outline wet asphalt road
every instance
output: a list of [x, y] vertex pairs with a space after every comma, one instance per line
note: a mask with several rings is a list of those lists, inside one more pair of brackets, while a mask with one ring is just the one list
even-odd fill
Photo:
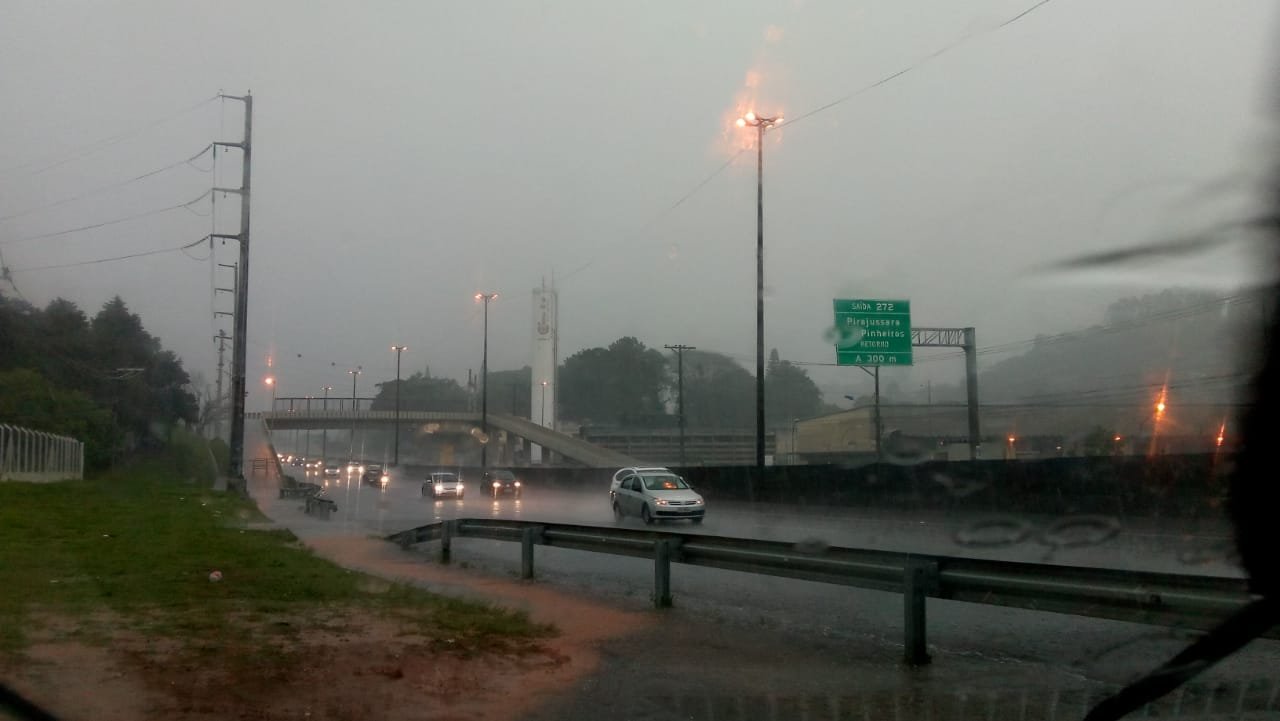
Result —
[[[701, 527], [678, 521], [667, 525], [674, 531], [786, 541], [817, 540], [826, 544], [931, 554], [1214, 575], [1237, 575], [1234, 566], [1213, 551], [1227, 541], [1226, 527], [1150, 521], [1125, 525], [1118, 534], [1096, 546], [1055, 550], [1031, 540], [1004, 548], [976, 550], [956, 544], [955, 533], [977, 519], [937, 513], [876, 512], [864, 509], [829, 509], [822, 514], [776, 507], [723, 504], [711, 506]], [[1036, 704], [1069, 687], [1098, 689], [1122, 683], [1183, 647], [1192, 636], [1182, 630], [929, 599], [929, 643], [935, 668], [967, 669], [966, 681], [945, 687], [948, 695], [984, 685], [975, 680], [1008, 678], [1013, 687], [1035, 685]], [[902, 598], [895, 594], [673, 564], [674, 624], [712, 629], [709, 638], [734, 637], [830, 654], [831, 664], [838, 664], [842, 649], [855, 649], [860, 678], [901, 690], [902, 668], [891, 661], [902, 653]], [[419, 479], [394, 478], [385, 489], [342, 478], [328, 482], [326, 493], [340, 509], [328, 522], [303, 515], [298, 500], [268, 500], [267, 512], [302, 535], [385, 534], [448, 518], [497, 518], [614, 526], [605, 484], [594, 496], [527, 487], [521, 500], [486, 498], [473, 493], [462, 500], [424, 498]], [[621, 717], [648, 717], [638, 711], [656, 694], [674, 694], [695, 710], [668, 717], [674, 701], [657, 705], [654, 718], [721, 718], [708, 709], [745, 692], [720, 670], [731, 643], [714, 655], [706, 642], [684, 648], [681, 662], [670, 667], [660, 630], [652, 641], [605, 649], [605, 667], [548, 717], [586, 718], [623, 698], [633, 702]], [[535, 563], [538, 582], [551, 583], [627, 607], [646, 608], [650, 600], [653, 567], [649, 561], [538, 546]], [[1280, 642], [1258, 641], [1208, 673], [1201, 683], [1219, 687], [1216, 695], [1265, 696], [1258, 704], [1268, 703], [1280, 677]], [[480, 539], [456, 539], [453, 554], [455, 564], [498, 575], [517, 576], [520, 564], [518, 544]], [[798, 702], [783, 688], [767, 688], [777, 703]], [[883, 674], [867, 676], [866, 658], [880, 658]], [[417, 548], [425, 562], [434, 562], [435, 543]], [[832, 697], [820, 694], [805, 701], [827, 708]], [[1055, 519], [1022, 517], [1041, 527]], [[266, 496], [275, 485], [262, 483], [256, 492]], [[624, 527], [644, 528], [637, 519], [625, 519]], [[638, 672], [648, 681], [638, 685], [630, 682]], [[795, 679], [779, 682], [794, 690]], [[830, 689], [815, 682], [809, 690]]]

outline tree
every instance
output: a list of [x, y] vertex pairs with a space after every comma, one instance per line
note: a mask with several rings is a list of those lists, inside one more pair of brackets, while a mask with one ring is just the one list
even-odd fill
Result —
[[112, 408], [123, 427], [141, 442], [167, 433], [169, 428], [178, 421], [197, 423], [199, 416], [199, 401], [186, 389], [191, 381], [174, 352], [162, 349], [160, 342], [146, 331], [139, 316], [130, 312], [122, 299], [117, 296], [105, 303], [90, 323], [90, 346], [93, 352], [93, 375], [97, 380], [98, 400]]
[[0, 371], [0, 419], [7, 423], [31, 429], [75, 438], [85, 443], [85, 462], [87, 467], [96, 469], [107, 465], [119, 444], [120, 431], [108, 410], [97, 405], [86, 395], [77, 391], [58, 388], [38, 373], [29, 369]]
[[684, 384], [686, 425], [692, 428], [747, 428], [754, 427], [756, 393], [753, 375], [731, 358], [717, 353], [693, 350], [685, 352], [685, 375]]
[[766, 403], [766, 422], [772, 426], [789, 426], [793, 419], [812, 417], [821, 414], [822, 404], [821, 392], [805, 370], [787, 361], [780, 360], [776, 348], [771, 353], [765, 377]]
[[561, 368], [561, 412], [569, 419], [627, 426], [665, 424], [664, 398], [670, 383], [666, 359], [659, 351], [648, 348], [634, 337], [623, 337], [606, 348], [585, 349], [569, 357]]
[[513, 415], [524, 418], [531, 418], [531, 408], [536, 407], [537, 399], [531, 404], [531, 383], [532, 369], [528, 365], [518, 370], [492, 371], [488, 372], [488, 407], [490, 412]]
[[[417, 372], [407, 378], [401, 379], [400, 392], [400, 406], [403, 411], [428, 411], [459, 412], [468, 410], [468, 392], [452, 379], [431, 377], [428, 372]], [[379, 390], [370, 407], [374, 410], [395, 410], [396, 381], [391, 380], [375, 384]]]

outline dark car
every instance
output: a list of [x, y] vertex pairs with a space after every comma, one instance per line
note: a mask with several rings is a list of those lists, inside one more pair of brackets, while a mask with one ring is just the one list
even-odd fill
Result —
[[504, 495], [509, 495], [515, 498], [521, 498], [522, 482], [509, 470], [499, 469], [485, 471], [480, 482], [480, 487], [483, 492], [492, 494], [494, 498]]
[[361, 481], [366, 484], [378, 486], [382, 486], [388, 483], [390, 478], [388, 472], [379, 464], [365, 464], [363, 472], [361, 476]]

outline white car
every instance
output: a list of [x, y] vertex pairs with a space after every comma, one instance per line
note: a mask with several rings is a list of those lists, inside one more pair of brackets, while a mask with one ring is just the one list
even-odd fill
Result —
[[448, 472], [434, 472], [429, 475], [422, 485], [421, 491], [423, 496], [439, 498], [448, 497], [454, 497], [461, 500], [464, 496], [464, 485], [462, 481], [456, 474]]
[[625, 469], [617, 480], [618, 486], [611, 491], [611, 504], [615, 519], [619, 520], [629, 515], [638, 516], [646, 525], [662, 520], [688, 519], [699, 525], [705, 516], [705, 500], [679, 476], [666, 469]]

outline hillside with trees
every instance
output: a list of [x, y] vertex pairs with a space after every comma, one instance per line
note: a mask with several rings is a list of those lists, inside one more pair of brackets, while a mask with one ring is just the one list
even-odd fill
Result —
[[19, 299], [0, 296], [0, 422], [76, 437], [86, 442], [86, 463], [92, 468], [103, 467], [122, 454], [141, 449], [158, 448], [168, 443], [175, 427], [198, 425], [203, 417], [199, 401], [180, 359], [145, 330], [141, 320], [118, 296], [106, 302], [91, 319], [71, 301], [56, 298], [41, 310]]

